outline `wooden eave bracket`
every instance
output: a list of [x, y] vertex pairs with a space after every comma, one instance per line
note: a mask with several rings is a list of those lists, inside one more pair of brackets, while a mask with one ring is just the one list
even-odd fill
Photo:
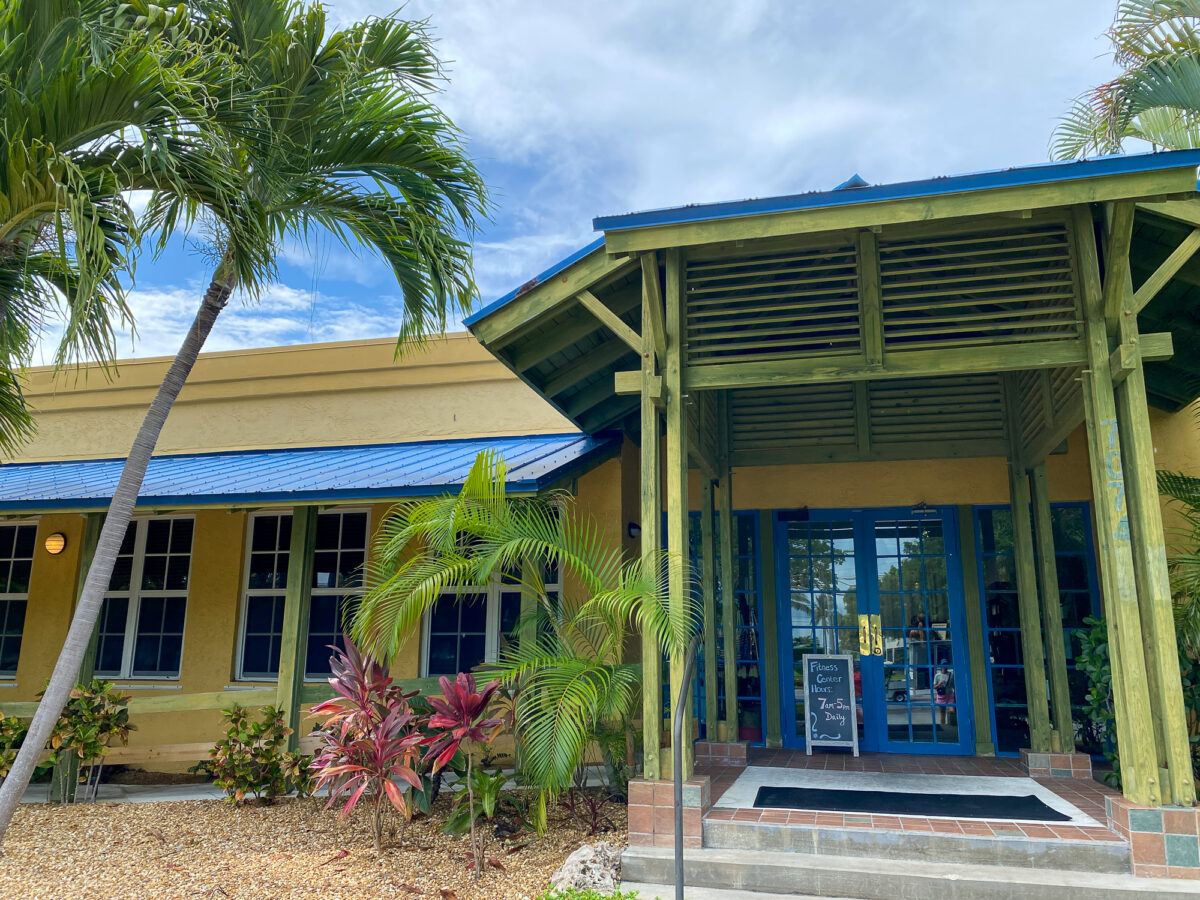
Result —
[[1200, 247], [1200, 226], [1193, 229], [1159, 267], [1134, 293], [1132, 307], [1134, 312], [1140, 312], [1170, 281], [1193, 256]]
[[1109, 360], [1110, 371], [1114, 384], [1118, 384], [1131, 374], [1141, 362], [1169, 360], [1174, 354], [1172, 334], [1168, 332], [1144, 334], [1134, 340], [1121, 342], [1111, 354]]
[[638, 333], [589, 290], [585, 289], [577, 293], [577, 300], [604, 325], [629, 346], [634, 352], [641, 353], [643, 346], [642, 338]]
[[[644, 377], [641, 371], [614, 372], [614, 390], [616, 394], [621, 395], [641, 394], [643, 390], [643, 381]], [[661, 403], [663, 396], [663, 379], [661, 375], [650, 375], [646, 382], [648, 396], [657, 403]]]

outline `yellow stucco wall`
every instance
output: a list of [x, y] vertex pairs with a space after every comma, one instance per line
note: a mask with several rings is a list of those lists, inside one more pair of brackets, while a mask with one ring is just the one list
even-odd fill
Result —
[[[393, 340], [373, 340], [202, 354], [169, 418], [157, 448], [162, 453], [407, 441], [490, 435], [539, 434], [572, 431], [572, 426], [489, 354], [469, 334], [454, 334], [396, 360]], [[47, 367], [26, 372], [27, 395], [37, 414], [38, 434], [17, 458], [23, 461], [123, 457], [170, 360], [156, 359], [120, 361], [112, 382], [95, 366], [57, 373]]]

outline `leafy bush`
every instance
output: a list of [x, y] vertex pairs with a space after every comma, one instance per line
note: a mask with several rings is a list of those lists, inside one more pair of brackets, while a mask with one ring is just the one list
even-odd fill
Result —
[[[470, 838], [470, 864], [477, 878], [483, 873], [485, 843], [482, 831], [476, 827], [475, 782], [473, 767], [473, 751], [489, 747], [495, 740], [503, 726], [501, 719], [488, 718], [488, 708], [499, 687], [499, 682], [493, 681], [478, 692], [474, 677], [467, 673], [459, 673], [454, 683], [444, 676], [439, 681], [443, 696], [428, 698], [434, 712], [428, 723], [432, 733], [422, 741], [428, 746], [426, 759], [432, 762], [432, 771], [437, 772], [446, 767], [461, 750], [465, 759], [464, 778], [467, 796], [467, 815]], [[494, 783], [487, 781], [489, 790]]]
[[[127, 745], [129, 733], [136, 727], [129, 723], [128, 695], [118, 694], [112, 682], [94, 680], [75, 686], [51, 734], [48, 744], [51, 765], [56, 766], [63, 762], [69, 762], [68, 772], [78, 772], [78, 782], [86, 785], [85, 795], [94, 798], [103, 768], [103, 756], [113, 739]], [[61, 796], [65, 802], [73, 802], [77, 795], [75, 779], [71, 779], [72, 783], [63, 785]]]
[[249, 797], [268, 803], [293, 791], [303, 796], [312, 793], [311, 757], [286, 749], [292, 730], [284, 724], [284, 710], [274, 707], [264, 707], [260, 719], [255, 720], [247, 708], [235, 704], [223, 712], [227, 727], [225, 736], [210, 750], [210, 759], [197, 767], [212, 774], [215, 784], [225, 792], [228, 799], [235, 803], [242, 803]]
[[1103, 618], [1088, 617], [1082, 622], [1088, 628], [1080, 634], [1080, 653], [1076, 660], [1076, 669], [1086, 676], [1088, 686], [1082, 711], [1085, 717], [1096, 731], [1097, 742], [1113, 770], [1103, 776], [1109, 784], [1120, 787], [1120, 765], [1117, 750], [1111, 673], [1109, 655], [1107, 626]]
[[0, 779], [7, 777], [17, 753], [26, 736], [28, 729], [28, 725], [26, 721], [16, 717], [0, 715]]
[[405, 694], [379, 664], [361, 654], [349, 640], [344, 650], [334, 647], [329, 682], [338, 696], [315, 707], [312, 713], [327, 717], [320, 732], [322, 745], [311, 765], [318, 785], [330, 788], [327, 808], [342, 803], [341, 816], [348, 817], [363, 798], [370, 798], [373, 814], [373, 833], [376, 852], [382, 852], [384, 806], [389, 803], [407, 822], [413, 810], [404, 793], [420, 790], [431, 804], [432, 786], [425, 783], [415, 768], [420, 758], [420, 744], [428, 738], [419, 728], [420, 718], [409, 705], [413, 694]]

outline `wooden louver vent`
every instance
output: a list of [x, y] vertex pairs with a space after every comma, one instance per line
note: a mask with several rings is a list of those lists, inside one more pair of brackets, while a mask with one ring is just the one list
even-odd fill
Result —
[[733, 445], [736, 450], [854, 447], [856, 429], [853, 385], [846, 383], [820, 385], [736, 390], [730, 394], [730, 411]]
[[688, 262], [686, 275], [688, 360], [691, 365], [855, 353], [861, 349], [856, 251], [853, 244], [829, 248], [786, 252], [733, 259]]
[[881, 240], [879, 248], [885, 347], [892, 349], [917, 349], [972, 346], [1058, 339], [1077, 336], [1080, 326], [1066, 225], [1054, 223], [1038, 226], [934, 238]]
[[987, 374], [926, 379], [906, 379], [872, 382], [869, 386], [869, 414], [871, 441], [873, 447], [917, 444], [927, 446], [932, 443], [1001, 442], [1005, 435], [1005, 415], [1002, 386], [999, 375]]

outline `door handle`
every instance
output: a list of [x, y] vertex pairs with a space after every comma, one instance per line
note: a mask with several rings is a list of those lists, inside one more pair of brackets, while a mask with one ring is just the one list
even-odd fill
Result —
[[881, 621], [881, 617], [878, 613], [870, 615], [871, 645], [871, 650], [873, 655], [883, 657], [884, 649]]
[[870, 620], [869, 615], [863, 614], [858, 616], [859, 624], [859, 650], [861, 658], [872, 655], [871, 629]]

